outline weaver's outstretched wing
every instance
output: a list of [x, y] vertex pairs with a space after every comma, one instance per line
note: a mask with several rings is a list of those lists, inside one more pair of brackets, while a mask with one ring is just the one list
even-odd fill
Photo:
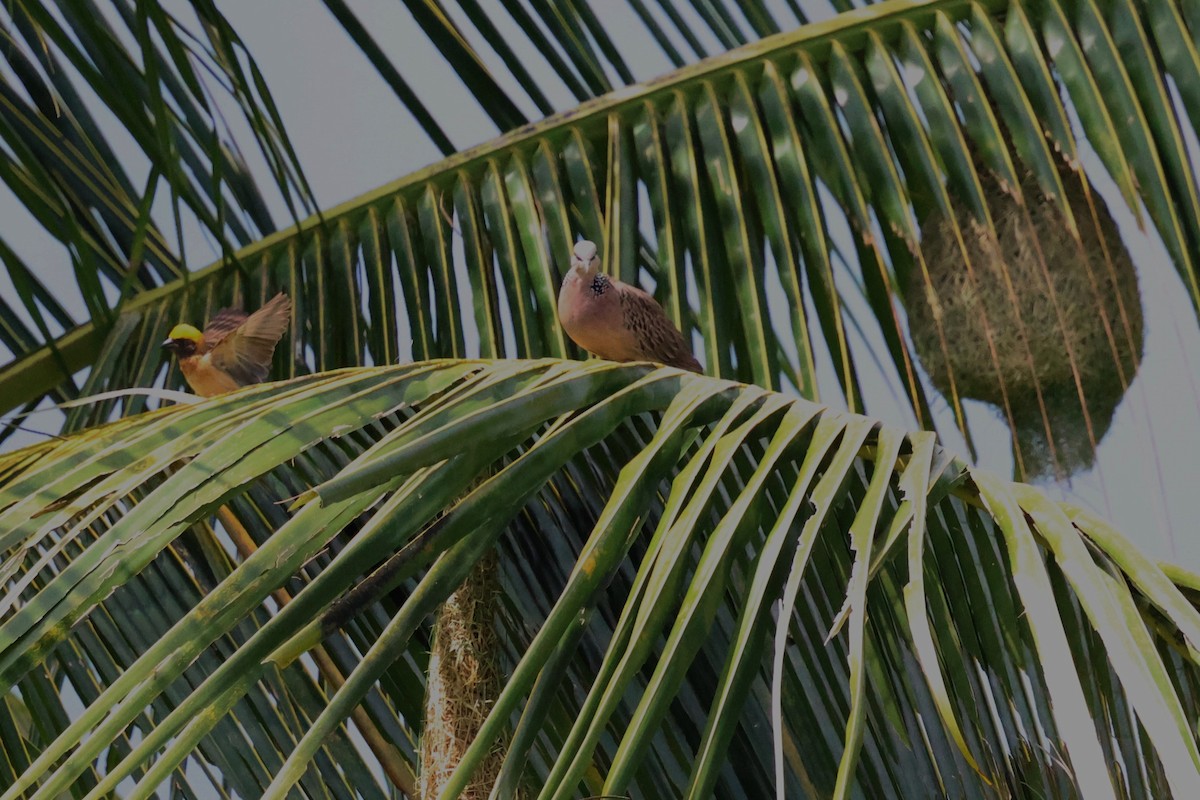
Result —
[[[216, 333], [219, 337], [211, 346], [212, 362], [214, 366], [229, 373], [241, 385], [260, 382], [268, 375], [275, 347], [289, 325], [291, 303], [287, 295], [280, 293], [248, 317], [242, 312], [226, 310], [215, 316], [205, 331], [206, 342], [209, 337], [209, 331], [217, 326]], [[240, 315], [241, 319], [236, 325], [230, 325]]]

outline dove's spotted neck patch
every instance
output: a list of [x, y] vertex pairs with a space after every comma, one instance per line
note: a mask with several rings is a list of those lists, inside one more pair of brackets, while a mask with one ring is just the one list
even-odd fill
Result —
[[593, 295], [600, 296], [606, 293], [612, 286], [611, 282], [607, 276], [601, 273], [597, 273], [593, 278], [590, 287]]

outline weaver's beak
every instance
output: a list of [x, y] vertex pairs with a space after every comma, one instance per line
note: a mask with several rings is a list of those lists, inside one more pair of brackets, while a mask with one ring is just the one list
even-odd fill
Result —
[[173, 351], [177, 349], [177, 343], [172, 339], [165, 339], [161, 344], [161, 348], [169, 351]]

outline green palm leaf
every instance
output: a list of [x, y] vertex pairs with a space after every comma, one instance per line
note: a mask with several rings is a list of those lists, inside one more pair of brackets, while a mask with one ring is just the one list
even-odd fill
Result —
[[[683, 15], [670, 2], [629, 4], [678, 72], [634, 85], [624, 40], [581, 3], [506, 3], [491, 16], [467, 0], [406, 5], [503, 135], [274, 234], [263, 197], [212, 121], [198, 73], [214, 70], [243, 111], [294, 218], [310, 196], [259, 71], [230, 24], [208, 3], [193, 3], [207, 42], [152, 4], [120, 4], [110, 19], [88, 4], [14, 6], [9, 61], [22, 85], [0, 83], [4, 179], [39, 222], [70, 248], [91, 320], [77, 325], [28, 265], [0, 250], [32, 329], [12, 307], [0, 304], [0, 338], [16, 357], [0, 369], [0, 411], [31, 408], [46, 399], [180, 381], [155, 347], [172, 325], [288, 290], [296, 309], [273, 383], [191, 406], [149, 410], [141, 394], [69, 409], [65, 437], [0, 456], [0, 695], [0, 797], [151, 795], [169, 783], [185, 795], [384, 797], [397, 788], [414, 795], [433, 615], [491, 552], [499, 552], [498, 662], [509, 678], [442, 796], [454, 797], [499, 747], [505, 751], [494, 796], [851, 797], [1185, 796], [1200, 766], [1195, 729], [1200, 577], [1150, 561], [1094, 515], [969, 467], [920, 434], [803, 401], [839, 398], [859, 413], [878, 401], [862, 366], [873, 361], [903, 396], [912, 429], [935, 427], [940, 390], [970, 448], [969, 375], [955, 367], [947, 343], [963, 330], [907, 327], [944, 262], [976, 269], [975, 241], [1002, 233], [1005, 214], [1060, 221], [1066, 253], [1109, 246], [1101, 182], [1158, 232], [1195, 307], [1200, 210], [1188, 152], [1200, 106], [1194, 11], [1165, 0], [885, 2], [797, 29], [763, 2], [708, 2]], [[601, 243], [610, 273], [648, 286], [693, 342], [710, 378], [639, 365], [583, 364], [555, 321], [562, 263], [579, 235]], [[507, 92], [500, 72], [524, 60], [499, 34], [504, 20], [516, 21], [546, 64], [530, 72], [561, 81], [583, 106], [521, 128], [530, 108], [548, 112], [549, 78]], [[445, 153], [455, 144], [344, 2], [326, 6]], [[150, 211], [165, 180], [175, 216], [194, 214], [225, 256], [191, 273]], [[75, 93], [84, 84], [101, 99], [151, 160], [144, 189], [130, 182]], [[1122, 389], [1137, 369], [1142, 321], [1118, 300], [1119, 314], [1099, 309]], [[1067, 347], [1085, 416], [1084, 359]], [[736, 50], [696, 65], [709, 40]], [[48, 53], [68, 58], [83, 84], [61, 74]]]
[[[1032, 15], [1020, 4], [1007, 8], [1002, 30], [980, 5], [939, 1], [915, 7], [886, 4], [780, 36], [717, 61], [686, 68], [667, 80], [631, 89], [460, 154], [241, 251], [235, 264], [214, 265], [124, 306], [138, 320], [112, 330], [86, 324], [64, 335], [56, 348], [70, 371], [121, 352], [120, 367], [93, 370], [90, 391], [146, 382], [157, 372], [158, 356], [150, 347], [177, 318], [198, 319], [239, 298], [252, 305], [282, 287], [297, 299], [294, 355], [284, 372], [469, 354], [533, 357], [570, 353], [551, 315], [563, 257], [577, 233], [604, 243], [612, 270], [628, 279], [648, 276], [658, 297], [703, 348], [708, 372], [819, 397], [841, 391], [852, 408], [863, 408], [856, 362], [879, 357], [906, 397], [916, 424], [932, 426], [928, 395], [901, 319], [903, 289], [931, 269], [918, 244], [917, 221], [965, 205], [986, 221], [989, 215], [978, 169], [988, 168], [1009, 186], [1045, 192], [1069, 225], [1079, 224], [1063, 193], [1063, 174], [1090, 192], [1082, 172], [1057, 168], [1056, 150], [1073, 159], [1078, 149], [1059, 92], [1074, 99], [1082, 128], [1128, 202], [1143, 201], [1194, 298], [1199, 300], [1190, 243], [1200, 237], [1200, 221], [1181, 139], [1188, 123], [1161, 107], [1164, 80], [1181, 80], [1197, 68], [1195, 54], [1180, 45], [1181, 21], [1149, 3], [1138, 54], [1164, 64], [1154, 75], [1128, 72], [1111, 23], [1088, 3], [1069, 16], [1055, 5]], [[0, 372], [7, 407], [32, 402], [64, 380], [58, 354], [46, 349]], [[971, 438], [954, 373], [945, 389], [960, 429]], [[817, 386], [816, 371], [824, 353], [837, 386]], [[949, 229], [960, 244], [974, 235], [958, 217]], [[841, 285], [847, 278], [863, 288], [865, 308]], [[1112, 320], [1114, 347], [1123, 347], [1120, 320]], [[931, 341], [945, 349], [947, 332], [938, 330]]]
[[[278, 735], [299, 740], [271, 772], [240, 776], [239, 793], [280, 792], [302, 779], [346, 733], [345, 720], [358, 704], [393, 716], [392, 730], [416, 737], [405, 675], [421, 658], [425, 620], [486, 551], [500, 547], [513, 614], [501, 621], [512, 650], [511, 676], [459, 773], [460, 781], [522, 709], [547, 668], [563, 682], [541, 699], [540, 722], [508, 756], [532, 768], [545, 795], [622, 792], [738, 796], [768, 791], [772, 772], [840, 796], [857, 780], [882, 796], [910, 796], [937, 771], [951, 794], [1077, 782], [1085, 796], [1108, 796], [1119, 774], [1106, 766], [1152, 755], [1145, 773], [1120, 776], [1143, 789], [1185, 786], [1200, 762], [1190, 724], [1200, 616], [1171, 581], [1091, 517], [949, 459], [931, 440], [752, 387], [638, 366], [519, 362], [417, 364], [314, 376], [136, 417], [39, 448], [36, 463], [20, 451], [6, 455], [4, 569], [19, 588], [7, 596], [0, 677], [24, 699], [70, 631], [112, 612], [117, 590], [169, 561], [178, 536], [223, 506], [284, 490], [292, 469], [318, 480], [274, 534], [186, 608], [64, 730], [42, 741], [6, 796], [64, 790], [146, 713], [156, 720], [124, 756], [93, 777], [98, 797], [132, 774], [149, 791], [195, 752], [220, 765], [221, 722], [271, 687], [302, 707], [305, 672], [296, 658], [322, 641], [330, 653], [363, 652], [308, 720], [277, 718]], [[392, 551], [398, 552], [379, 588], [396, 587], [397, 611], [338, 605]], [[703, 736], [668, 711], [674, 702], [711, 703]], [[1043, 760], [1034, 776], [1021, 771], [1019, 747], [1057, 752], [1064, 771]], [[947, 614], [950, 592], [991, 592], [991, 603]], [[267, 620], [261, 613], [273, 590], [295, 585], [294, 600]], [[559, 649], [580, 623], [602, 651]], [[370, 443], [332, 465], [319, 454], [343, 441]], [[63, 569], [40, 555], [72, 547], [79, 551]], [[1100, 679], [1112, 686], [1113, 703], [1089, 691]], [[603, 509], [577, 506], [584, 484]], [[759, 754], [746, 762], [727, 760], [731, 748]], [[977, 623], [995, 626], [1000, 638], [981, 636]], [[957, 580], [928, 582], [950, 568]], [[1135, 747], [1144, 728], [1153, 749]], [[763, 604], [782, 593], [783, 611]]]

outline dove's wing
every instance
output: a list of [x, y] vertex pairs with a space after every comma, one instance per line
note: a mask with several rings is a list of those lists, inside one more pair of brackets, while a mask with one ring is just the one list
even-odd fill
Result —
[[[280, 293], [248, 317], [244, 312], [228, 309], [218, 313], [205, 329], [204, 334], [214, 366], [228, 373], [241, 385], [261, 382], [268, 374], [276, 345], [289, 326], [291, 303], [287, 295]], [[215, 342], [209, 339], [211, 329], [216, 337]]]
[[637, 343], [641, 358], [699, 373], [703, 370], [691, 352], [682, 334], [675, 326], [658, 303], [649, 294], [637, 287], [617, 282], [625, 327]]

